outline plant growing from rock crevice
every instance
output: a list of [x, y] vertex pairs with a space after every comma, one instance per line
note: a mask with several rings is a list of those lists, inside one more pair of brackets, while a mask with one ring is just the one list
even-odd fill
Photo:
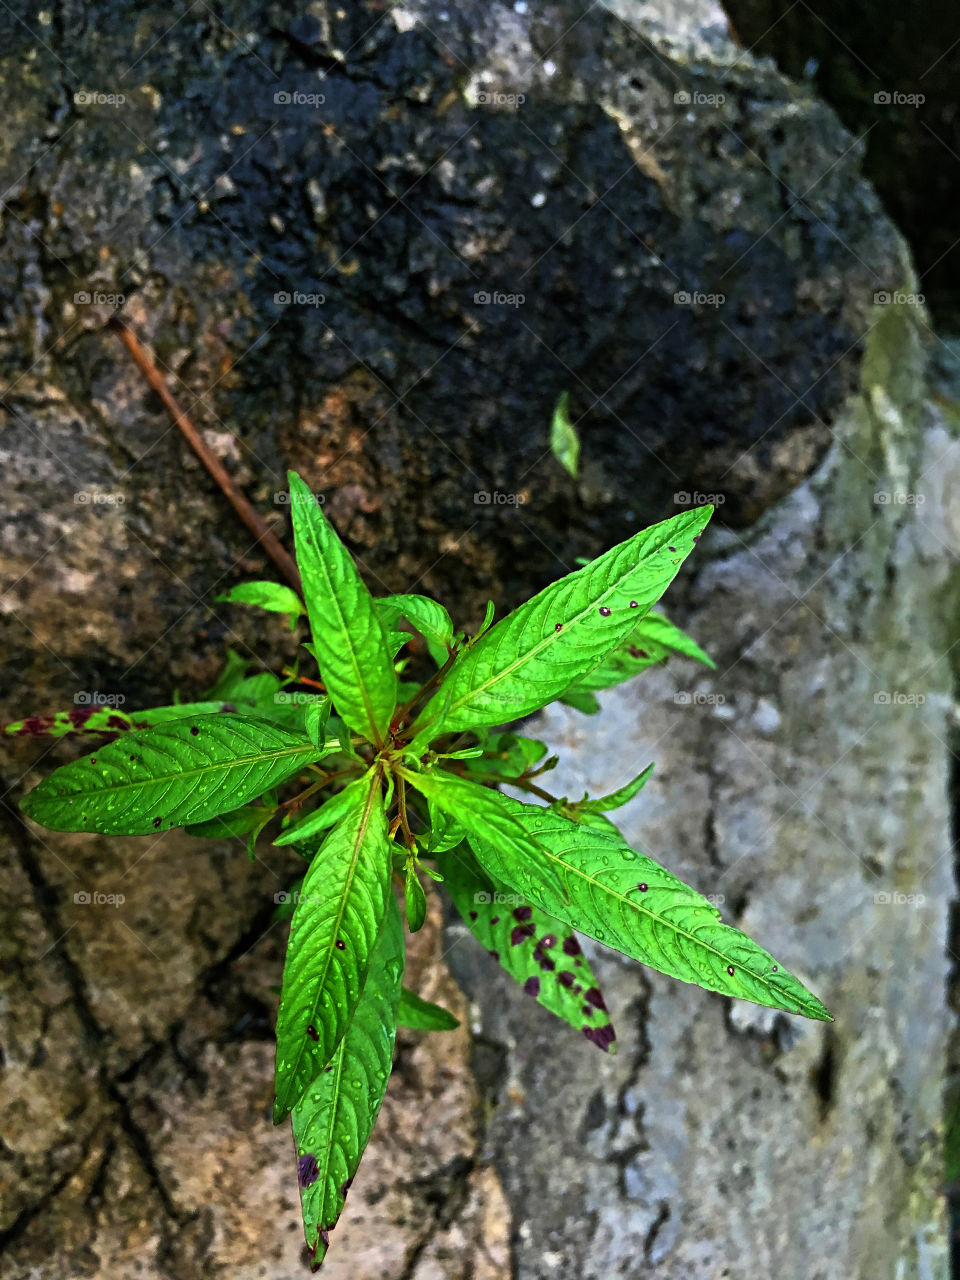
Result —
[[[235, 658], [206, 700], [132, 713], [94, 706], [6, 726], [7, 734], [113, 734], [97, 751], [55, 771], [21, 801], [28, 817], [55, 830], [145, 835], [180, 826], [199, 836], [242, 835], [252, 844], [271, 822], [276, 845], [292, 845], [309, 864], [295, 894], [278, 1016], [274, 1119], [292, 1118], [306, 1237], [315, 1267], [322, 1261], [388, 1085], [397, 1024], [440, 1031], [456, 1024], [449, 1014], [403, 988], [404, 928], [419, 930], [427, 913], [423, 876], [444, 882], [469, 931], [527, 992], [605, 1051], [616, 1045], [609, 1014], [575, 930], [677, 979], [809, 1018], [830, 1019], [822, 1003], [743, 933], [722, 923], [712, 903], [625, 841], [608, 815], [640, 792], [651, 766], [606, 798], [553, 797], [538, 780], [556, 763], [541, 741], [497, 728], [559, 699], [586, 712], [597, 710], [596, 695], [676, 653], [710, 664], [707, 654], [662, 615], [651, 612], [696, 542], [713, 509], [693, 509], [641, 532], [546, 589], [494, 625], [492, 605], [477, 635], [457, 634], [444, 607], [420, 594], [373, 598], [307, 486], [291, 473], [290, 500], [302, 593], [271, 583], [244, 584], [224, 598], [308, 619], [319, 680], [293, 671], [285, 682], [267, 672], [251, 676]], [[423, 682], [406, 679], [412, 635], [404, 621], [419, 634], [437, 670]], [[538, 802], [522, 802], [499, 791], [503, 783]]]

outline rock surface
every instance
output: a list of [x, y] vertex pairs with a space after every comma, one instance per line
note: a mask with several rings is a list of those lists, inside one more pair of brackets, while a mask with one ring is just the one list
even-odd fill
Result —
[[[958, 513], [948, 484], [952, 437], [922, 406], [923, 318], [914, 308], [871, 308], [875, 290], [910, 285], [905, 250], [857, 174], [858, 148], [819, 102], [729, 46], [713, 5], [443, 4], [422, 0], [396, 8], [235, 4], [229, 14], [73, 0], [44, 11], [7, 6], [0, 16], [0, 229], [1, 669], [6, 720], [97, 693], [140, 705], [198, 693], [214, 677], [226, 646], [289, 662], [295, 643], [279, 624], [212, 604], [217, 590], [266, 567], [102, 326], [116, 294], [215, 450], [282, 532], [284, 466], [303, 470], [360, 560], [373, 590], [433, 590], [470, 626], [492, 595], [501, 609], [699, 490], [725, 499], [696, 571], [677, 590], [673, 612], [716, 652], [720, 671], [701, 687], [682, 666], [609, 698], [605, 723], [551, 710], [544, 729], [567, 749], [565, 786], [618, 784], [652, 754], [660, 773], [627, 816], [626, 832], [706, 891], [725, 895], [725, 914], [777, 948], [838, 1014], [829, 1031], [735, 1006], [604, 956], [597, 961], [620, 1028], [620, 1055], [604, 1059], [499, 979], [435, 910], [416, 957], [423, 991], [466, 1013], [448, 964], [470, 998], [469, 1027], [442, 1039], [404, 1038], [382, 1119], [327, 1265], [330, 1275], [373, 1280], [801, 1275], [812, 1280], [943, 1275], [937, 1143], [949, 844], [944, 723], [950, 676], [942, 623], [955, 596]], [[7, 1103], [0, 1159], [0, 1244], [9, 1280], [293, 1276], [302, 1256], [288, 1135], [269, 1125], [270, 1039], [283, 929], [269, 924], [274, 894], [297, 874], [297, 860], [267, 847], [253, 865], [228, 845], [57, 836], [22, 826], [5, 812], [2, 1070]], [[567, 389], [584, 446], [577, 483], [549, 455], [549, 415]], [[5, 805], [69, 749], [5, 745]], [[873, 502], [877, 491], [928, 495], [928, 503]]]

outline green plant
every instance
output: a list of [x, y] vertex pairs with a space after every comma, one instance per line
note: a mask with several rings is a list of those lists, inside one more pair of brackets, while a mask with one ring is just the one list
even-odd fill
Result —
[[[303, 596], [270, 583], [247, 584], [226, 598], [308, 619], [320, 681], [292, 672], [286, 682], [268, 673], [249, 676], [235, 657], [205, 701], [132, 713], [94, 707], [8, 726], [7, 733], [98, 733], [115, 735], [105, 746], [53, 772], [21, 801], [28, 817], [56, 830], [142, 835], [180, 826], [199, 836], [246, 835], [249, 845], [272, 819], [281, 819], [274, 844], [291, 845], [309, 861], [293, 907], [277, 1026], [275, 1122], [292, 1113], [306, 1239], [319, 1267], [387, 1088], [397, 1023], [437, 1031], [456, 1025], [451, 1015], [402, 988], [405, 931], [394, 885], [402, 891], [407, 926], [415, 932], [425, 920], [426, 900], [421, 873], [445, 883], [468, 928], [527, 992], [606, 1051], [615, 1045], [609, 1014], [574, 929], [680, 980], [812, 1018], [830, 1019], [823, 1004], [745, 935], [723, 923], [711, 903], [626, 842], [607, 814], [631, 799], [647, 781], [652, 765], [610, 796], [575, 800], [549, 795], [537, 780], [557, 763], [542, 742], [496, 728], [559, 699], [591, 712], [597, 693], [678, 652], [710, 664], [707, 654], [661, 615], [650, 612], [695, 544], [713, 509], [693, 509], [637, 534], [543, 591], [493, 626], [491, 605], [479, 632], [468, 640], [435, 601], [415, 594], [373, 599], [307, 486], [291, 473], [290, 501]], [[399, 628], [403, 619], [419, 633], [437, 670], [422, 682], [406, 679], [412, 633]], [[505, 782], [543, 803], [522, 803], [497, 789]], [[277, 789], [296, 779], [305, 785], [281, 803]], [[322, 692], [290, 691], [299, 682]]]

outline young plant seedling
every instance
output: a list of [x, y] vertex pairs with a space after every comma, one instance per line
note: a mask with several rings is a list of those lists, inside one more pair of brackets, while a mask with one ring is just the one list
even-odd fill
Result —
[[[113, 740], [54, 772], [21, 800], [28, 817], [54, 830], [143, 835], [181, 826], [198, 836], [246, 835], [250, 846], [266, 825], [277, 819], [274, 844], [294, 846], [308, 862], [292, 913], [278, 1016], [274, 1119], [292, 1117], [304, 1226], [314, 1269], [321, 1263], [378, 1113], [391, 1071], [396, 1026], [442, 1031], [457, 1024], [450, 1014], [404, 988], [404, 924], [419, 930], [427, 911], [423, 875], [444, 882], [468, 929], [526, 992], [606, 1052], [616, 1040], [603, 998], [574, 930], [679, 980], [805, 1017], [830, 1020], [822, 1003], [745, 934], [724, 924], [710, 902], [626, 841], [607, 814], [630, 800], [648, 780], [652, 765], [608, 797], [553, 797], [535, 780], [555, 764], [543, 742], [497, 729], [558, 699], [587, 712], [597, 710], [596, 694], [677, 653], [712, 665], [704, 651], [660, 614], [650, 613], [699, 538], [713, 508], [696, 508], [644, 530], [547, 588], [493, 626], [491, 608], [477, 636], [456, 635], [445, 608], [421, 595], [372, 598], [347, 551], [301, 478], [290, 473], [290, 504], [303, 601], [291, 589], [261, 582], [228, 593], [231, 600], [307, 618], [320, 679], [289, 675], [317, 693], [291, 692], [269, 672], [251, 676], [234, 656], [207, 700], [128, 714], [92, 707], [6, 726], [7, 734], [105, 734]], [[421, 684], [401, 679], [408, 659], [397, 656], [414, 638], [403, 619], [419, 633], [437, 670]], [[500, 792], [503, 783], [538, 800], [525, 804]], [[296, 780], [297, 791], [280, 803], [277, 790]]]

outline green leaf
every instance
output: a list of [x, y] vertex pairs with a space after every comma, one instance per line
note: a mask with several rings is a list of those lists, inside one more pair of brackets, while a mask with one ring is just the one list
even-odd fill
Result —
[[80, 734], [114, 734], [200, 715], [209, 715], [236, 708], [222, 701], [203, 701], [192, 703], [177, 704], [133, 712], [125, 712], [113, 706], [81, 705], [70, 711], [32, 717], [4, 725], [1, 732], [7, 736], [46, 737], [61, 737]]
[[610, 654], [596, 667], [579, 678], [562, 696], [560, 700], [580, 710], [584, 710], [580, 703], [596, 691], [616, 686], [654, 666], [663, 663], [673, 654], [689, 657], [715, 670], [715, 663], [695, 641], [661, 614], [648, 613], [619, 647]]
[[327, 799], [316, 809], [287, 826], [272, 842], [278, 846], [302, 844], [312, 839], [338, 822], [358, 804], [358, 797], [365, 794], [372, 774], [369, 772], [362, 777], [356, 778], [340, 791]]
[[444, 1008], [424, 999], [404, 986], [401, 991], [397, 1020], [398, 1026], [418, 1031], [443, 1031], [452, 1030], [460, 1025], [460, 1021]]
[[294, 472], [289, 473], [291, 509], [297, 556], [311, 628], [313, 649], [327, 690], [331, 695], [338, 714], [351, 729], [379, 744], [384, 742], [396, 700], [397, 679], [381, 622], [370, 594], [358, 573], [353, 561], [305, 484]]
[[407, 864], [405, 874], [405, 911], [407, 923], [411, 933], [417, 933], [423, 926], [427, 911], [427, 902], [425, 892], [417, 874], [415, 860], [411, 859]]
[[655, 767], [652, 762], [644, 770], [628, 783], [606, 796], [597, 798], [586, 798], [568, 807], [576, 810], [583, 814], [592, 812], [601, 813], [614, 810], [626, 804], [640, 792], [653, 773]]
[[275, 810], [266, 809], [261, 805], [250, 804], [200, 823], [186, 825], [185, 830], [186, 834], [199, 838], [219, 839], [244, 835], [261, 828], [272, 817]]
[[279, 1123], [332, 1057], [354, 1015], [390, 897], [391, 853], [378, 773], [373, 775], [346, 814], [328, 835], [306, 872], [292, 924], [283, 975], [283, 993], [278, 1014], [275, 1122]]
[[297, 594], [289, 587], [267, 581], [255, 581], [239, 584], [214, 598], [219, 602], [237, 603], [261, 608], [265, 610], [291, 615], [291, 629], [295, 628], [297, 618], [307, 612]]
[[[495, 625], [454, 663], [444, 684], [424, 710], [416, 730], [432, 723], [449, 731], [514, 720], [537, 709], [564, 693], [578, 678], [593, 668], [634, 630], [640, 617], [660, 598], [693, 547], [714, 508], [703, 507], [680, 514], [632, 537], [581, 569], [551, 585]], [[451, 699], [443, 712], [443, 698]]]
[[550, 809], [526, 805], [463, 779], [411, 775], [410, 781], [457, 817], [467, 831], [473, 849], [485, 870], [549, 913], [576, 929], [668, 975], [737, 998], [821, 1020], [831, 1020], [826, 1008], [800, 982], [743, 933], [720, 922], [720, 914], [708, 901], [660, 865], [609, 834], [571, 822]]
[[616, 1038], [600, 989], [577, 940], [569, 928], [491, 876], [468, 851], [459, 851], [443, 860], [444, 878], [453, 902], [468, 928], [486, 950], [524, 990], [546, 1008], [577, 1029], [604, 1051], [611, 1051]]
[[552, 417], [550, 437], [550, 443], [553, 454], [575, 480], [578, 476], [580, 449], [580, 440], [574, 425], [569, 415], [569, 392], [564, 391], [559, 398]]
[[404, 961], [403, 928], [396, 902], [390, 894], [385, 923], [371, 957], [370, 972], [352, 1020], [326, 1069], [313, 1080], [293, 1110], [292, 1117], [305, 1236], [314, 1271], [320, 1266], [328, 1248], [328, 1235], [339, 1219], [350, 1186], [375, 1123], [391, 1071]]
[[427, 797], [430, 831], [426, 847], [428, 853], [434, 854], [454, 848], [465, 840], [466, 832], [453, 815], [438, 807]]
[[222, 714], [192, 717], [141, 731], [132, 731], [88, 756], [59, 768], [20, 801], [22, 810], [32, 819], [54, 830], [140, 835], [203, 821], [239, 807], [318, 759], [324, 754], [310, 742], [267, 722], [237, 715]]
[[601, 706], [594, 693], [582, 689], [578, 683], [567, 689], [559, 700], [584, 714], [591, 715], [600, 712]]
[[316, 746], [322, 747], [325, 739], [325, 731], [329, 718], [331, 707], [331, 698], [327, 696], [318, 699], [306, 705], [304, 709], [304, 729], [307, 735]]
[[449, 648], [453, 639], [453, 624], [446, 609], [431, 598], [421, 595], [408, 594], [376, 598], [374, 604], [383, 621], [390, 626], [394, 626], [400, 618], [405, 618], [424, 637], [431, 657], [438, 667], [444, 666], [449, 656]]
[[495, 745], [489, 744], [483, 757], [474, 765], [467, 766], [470, 770], [487, 775], [491, 774], [507, 779], [519, 777], [545, 756], [548, 749], [544, 743], [526, 736], [509, 733], [498, 735]]

